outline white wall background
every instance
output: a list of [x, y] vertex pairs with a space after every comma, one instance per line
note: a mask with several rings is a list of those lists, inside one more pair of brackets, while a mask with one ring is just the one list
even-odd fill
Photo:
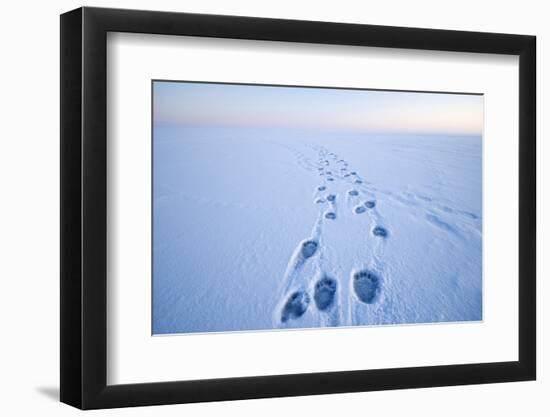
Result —
[[[7, 416], [30, 415], [77, 415], [77, 410], [57, 402], [58, 392], [59, 223], [59, 14], [82, 5], [79, 1], [60, 0], [54, 3], [34, 1], [4, 3], [2, 10], [1, 30], [0, 99], [1, 107], [0, 186], [2, 201], [0, 208], [0, 277], [1, 281], [0, 312], [2, 335], [0, 346], [0, 413]], [[550, 189], [543, 190], [545, 180], [550, 180], [550, 168], [541, 162], [550, 160], [550, 149], [542, 140], [548, 132], [549, 123], [543, 119], [550, 94], [550, 85], [543, 73], [549, 73], [550, 47], [550, 31], [544, 2], [534, 0], [512, 1], [491, 1], [465, 0], [450, 2], [424, 0], [368, 1], [273, 0], [266, 2], [250, 0], [195, 0], [181, 1], [159, 0], [88, 1], [84, 4], [91, 6], [115, 7], [241, 15], [484, 31], [532, 34], [538, 36], [538, 161], [539, 259], [538, 312], [539, 350], [538, 381], [534, 382], [291, 398], [99, 411], [93, 415], [165, 416], [186, 414], [199, 416], [222, 415], [236, 416], [313, 414], [319, 416], [349, 413], [416, 416], [513, 415], [544, 416], [550, 412], [550, 362], [545, 353], [550, 351], [550, 328], [546, 320], [550, 315], [550, 285], [545, 279], [550, 272], [550, 224], [539, 214], [550, 211]]]

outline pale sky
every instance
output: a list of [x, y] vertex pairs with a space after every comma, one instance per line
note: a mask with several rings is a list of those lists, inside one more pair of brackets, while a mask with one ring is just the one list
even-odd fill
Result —
[[153, 86], [154, 102], [153, 117], [155, 123], [166, 123], [183, 125], [227, 127], [260, 127], [345, 129], [384, 133], [423, 133], [469, 135], [481, 135], [483, 126], [483, 95], [477, 95], [337, 89], [201, 83], [154, 81]]

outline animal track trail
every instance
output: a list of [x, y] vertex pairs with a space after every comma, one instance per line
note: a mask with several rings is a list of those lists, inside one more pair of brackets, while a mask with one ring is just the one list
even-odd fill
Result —
[[[480, 223], [481, 217], [469, 211], [451, 207], [448, 204], [436, 201], [434, 198], [421, 194], [410, 192], [406, 192], [396, 195], [390, 192], [386, 192], [390, 199], [404, 206], [419, 209], [417, 215], [421, 216], [429, 225], [455, 236], [459, 237], [463, 237], [459, 231], [460, 227], [455, 227], [454, 223], [457, 221], [462, 225], [475, 232], [481, 233], [481, 225]], [[455, 216], [455, 221], [452, 220]]]
[[[357, 324], [367, 324], [357, 320], [356, 313], [359, 308], [370, 308], [377, 303], [383, 290], [381, 275], [380, 248], [388, 235], [386, 229], [382, 226], [376, 203], [375, 195], [367, 188], [364, 178], [351, 168], [346, 160], [325, 149], [318, 149], [317, 165], [310, 170], [317, 173], [320, 182], [313, 190], [313, 202], [318, 208], [318, 216], [309, 237], [298, 244], [288, 262], [279, 299], [274, 314], [274, 324], [279, 327], [330, 326]], [[342, 246], [339, 242], [350, 239], [358, 245], [350, 254], [346, 245]], [[305, 158], [299, 154], [302, 165]], [[370, 271], [361, 275], [360, 271]], [[384, 236], [378, 232], [384, 230]], [[354, 263], [359, 260], [360, 266]], [[353, 285], [346, 285], [350, 281]]]
[[370, 324], [376, 324], [379, 311], [384, 308], [386, 297], [384, 296], [386, 284], [383, 283], [391, 281], [388, 275], [387, 268], [384, 259], [384, 252], [389, 236], [386, 228], [382, 226], [383, 222], [382, 217], [372, 209], [367, 211], [369, 217], [371, 217], [371, 226], [364, 231], [365, 239], [368, 246], [368, 254], [361, 263], [355, 265], [349, 277], [350, 291], [352, 295], [349, 316], [352, 325], [358, 325], [365, 324], [365, 320]]
[[324, 213], [323, 217], [327, 220], [336, 220], [337, 218], [337, 211], [336, 198], [337, 198], [336, 194], [329, 194], [326, 196], [326, 200], [329, 204], [329, 206]]
[[302, 317], [308, 310], [311, 298], [307, 291], [311, 275], [316, 273], [318, 266], [319, 252], [319, 237], [318, 222], [317, 222], [312, 233], [315, 237], [304, 240], [296, 247], [288, 263], [279, 297], [279, 301], [275, 309], [273, 321], [276, 327], [283, 326]]
[[[345, 169], [340, 170], [340, 180], [343, 187], [342, 193], [347, 207], [342, 220], [351, 219], [362, 232], [362, 236], [355, 239], [361, 247], [362, 252], [354, 258], [359, 260], [359, 264], [355, 264], [348, 270], [347, 275], [345, 271], [339, 271], [343, 276], [338, 278], [345, 283], [348, 279], [351, 285], [347, 291], [340, 291], [341, 295], [349, 299], [341, 305], [347, 304], [347, 310], [345, 322], [349, 324], [364, 324], [365, 310], [377, 309], [379, 304], [383, 299], [383, 280], [384, 270], [383, 253], [389, 234], [383, 215], [378, 209], [376, 196], [371, 185], [360, 173], [346, 163]], [[340, 159], [336, 162], [342, 165], [344, 160]], [[328, 239], [326, 244], [330, 245]]]
[[364, 250], [362, 256], [357, 257], [357, 262], [348, 270], [349, 298], [347, 317], [350, 325], [362, 325], [376, 321], [377, 313], [383, 307], [384, 299], [384, 283], [389, 277], [382, 278], [387, 274], [384, 259], [385, 248], [390, 237], [385, 219], [377, 204], [377, 197], [372, 185], [356, 170], [351, 169], [342, 177], [347, 185], [346, 196], [348, 204], [348, 211], [361, 225], [362, 236], [356, 240], [363, 246]]
[[[325, 179], [325, 183], [317, 186], [314, 191], [314, 203], [320, 206], [319, 217], [316, 222], [310, 238], [301, 242], [295, 250], [288, 263], [282, 291], [275, 316], [282, 325], [301, 319], [306, 313], [310, 307], [311, 292], [318, 313], [325, 313], [336, 308], [335, 304], [337, 285], [335, 280], [322, 272], [321, 263], [322, 249], [320, 244], [322, 237], [322, 221], [336, 221], [336, 206], [337, 194], [329, 191], [329, 183], [334, 182], [333, 173], [331, 169], [329, 159], [333, 156], [321, 151], [319, 154], [317, 170], [320, 177]], [[317, 275], [322, 275], [313, 288], [309, 288]], [[337, 325], [338, 320], [331, 319], [327, 324]]]
[[442, 219], [442, 216], [453, 216], [460, 220], [461, 223], [478, 232], [481, 232], [480, 226], [481, 216], [470, 211], [452, 207], [448, 204], [437, 200], [429, 196], [423, 194], [411, 192], [405, 192], [401, 194], [395, 194], [387, 190], [378, 190], [386, 195], [392, 200], [406, 207], [421, 209], [420, 215], [426, 219], [430, 223], [438, 227], [451, 233], [458, 234], [449, 223]]

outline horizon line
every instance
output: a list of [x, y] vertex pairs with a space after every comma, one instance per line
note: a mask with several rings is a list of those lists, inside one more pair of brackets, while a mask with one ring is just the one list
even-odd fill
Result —
[[448, 136], [476, 136], [483, 137], [483, 131], [477, 132], [465, 131], [461, 132], [457, 131], [429, 130], [371, 129], [366, 128], [340, 127], [297, 126], [265, 125], [211, 124], [195, 124], [166, 121], [152, 120], [152, 128], [173, 128], [232, 129], [247, 129], [290, 130], [325, 131], [329, 132], [338, 131], [349, 133], [359, 133], [377, 135], [415, 135]]

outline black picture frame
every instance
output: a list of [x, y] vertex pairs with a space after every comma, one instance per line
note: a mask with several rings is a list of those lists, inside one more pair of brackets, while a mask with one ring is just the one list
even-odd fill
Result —
[[[536, 376], [536, 41], [534, 36], [304, 21], [83, 7], [61, 15], [61, 307], [60, 311], [61, 327], [61, 401], [82, 409], [90, 409], [336, 393], [534, 380]], [[107, 250], [107, 180], [106, 41], [108, 32], [121, 32], [277, 41], [517, 55], [519, 59], [519, 289], [519, 361], [505, 362], [367, 370], [118, 385], [107, 385]]]

